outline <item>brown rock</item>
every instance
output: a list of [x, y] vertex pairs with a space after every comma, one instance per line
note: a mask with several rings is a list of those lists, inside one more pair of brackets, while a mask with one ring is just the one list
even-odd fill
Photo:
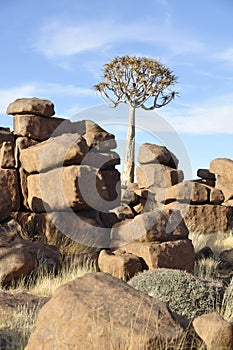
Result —
[[54, 115], [55, 113], [54, 109], [54, 105], [51, 101], [47, 100], [43, 100], [35, 97], [33, 98], [24, 98], [18, 99], [11, 103], [10, 104], [7, 109], [6, 113], [14, 115], [19, 114], [32, 114], [45, 117], [50, 117]]
[[142, 271], [142, 265], [139, 258], [136, 256], [132, 254], [128, 254], [121, 251], [117, 251], [117, 249], [114, 253], [110, 252], [112, 251], [102, 250], [99, 255], [98, 264], [101, 272], [103, 272], [108, 273], [117, 278], [124, 279], [122, 280], [127, 280], [131, 278], [137, 273]]
[[64, 345], [70, 349], [77, 349], [82, 350], [91, 349], [93, 346], [98, 349], [108, 349], [111, 343], [112, 348], [132, 349], [139, 350], [139, 348], [144, 348], [150, 350], [154, 349], [158, 343], [162, 344], [174, 338], [178, 338], [182, 336], [184, 332], [182, 328], [173, 319], [170, 312], [165, 304], [148, 296], [143, 294], [129, 286], [124, 282], [109, 275], [100, 272], [95, 274], [87, 274], [58, 288], [51, 300], [40, 310], [35, 331], [31, 336], [25, 350], [48, 350], [53, 349], [60, 350], [64, 349]]
[[19, 240], [14, 241], [6, 247], [0, 247], [0, 280], [2, 285], [5, 285], [9, 283], [13, 280], [16, 280], [21, 277], [26, 276], [32, 272], [32, 271], [41, 266], [46, 267], [48, 271], [52, 272], [54, 268], [56, 270], [60, 265], [60, 255], [56, 247], [46, 245], [23, 240], [19, 239]]
[[[15, 211], [19, 210], [20, 206], [20, 199], [18, 183], [17, 171], [14, 169], [0, 169], [0, 188], [3, 189], [7, 197], [10, 197], [12, 210]], [[6, 201], [8, 202], [7, 198]]]
[[5, 142], [10, 142], [12, 145], [14, 142], [14, 136], [12, 132], [10, 132], [10, 129], [6, 128], [4, 128], [0, 127], [0, 146]]
[[144, 188], [148, 189], [152, 192], [156, 192], [159, 188], [163, 188], [171, 186], [183, 181], [183, 172], [180, 170], [173, 169], [167, 166], [160, 164], [144, 164], [139, 167], [137, 167], [136, 172], [137, 179], [139, 188]]
[[199, 336], [205, 343], [207, 347], [207, 350], [233, 350], [233, 325], [229, 322], [225, 321], [218, 313], [214, 312], [215, 313], [205, 314], [194, 319], [192, 323], [194, 328], [196, 332]]
[[185, 270], [189, 272], [193, 272], [195, 257], [194, 248], [192, 244], [191, 240], [186, 239], [182, 240], [164, 242], [160, 243], [156, 242], [136, 242], [130, 243], [121, 248], [122, 251], [133, 254], [144, 260], [145, 263], [149, 269], [166, 268], [170, 268], [174, 269]]
[[119, 174], [117, 170], [111, 171], [106, 170], [101, 172], [92, 167], [79, 165], [75, 165], [51, 170], [45, 173], [36, 174], [28, 176], [27, 180], [28, 188], [28, 203], [30, 210], [37, 212], [51, 211], [56, 210], [65, 210], [69, 208], [76, 210], [80, 210], [90, 208], [90, 207], [101, 211], [101, 209], [106, 211], [112, 208], [117, 204], [119, 205], [119, 201], [117, 195], [116, 188], [119, 178]]
[[216, 184], [216, 188], [220, 190], [221, 190], [224, 195], [225, 201], [227, 201], [231, 199], [233, 199], [233, 180], [231, 183], [223, 176], [219, 176], [221, 175], [217, 176]]
[[228, 263], [228, 264], [233, 266], [233, 247], [232, 249], [224, 250], [220, 253], [219, 257], [222, 262], [227, 263]]
[[104, 169], [109, 170], [113, 169], [116, 165], [120, 164], [120, 159], [119, 155], [115, 152], [111, 151], [105, 152], [99, 152], [95, 150], [97, 149], [92, 149], [87, 153], [82, 161], [82, 165], [87, 165], [95, 167], [99, 169]]
[[12, 210], [12, 202], [10, 193], [8, 190], [3, 188], [1, 191], [0, 202], [0, 222], [1, 222], [10, 217]]
[[204, 234], [206, 233], [219, 232], [227, 232], [230, 224], [230, 220], [232, 213], [232, 208], [224, 206], [204, 204], [205, 205], [191, 205], [174, 202], [165, 206], [171, 209], [171, 208], [175, 210], [180, 210], [182, 216], [187, 227], [194, 232], [196, 231], [200, 232]]
[[207, 202], [209, 197], [208, 189], [204, 186], [198, 183], [190, 181], [184, 181], [180, 183], [166, 188], [159, 191], [155, 194], [155, 199], [160, 202], [164, 203], [168, 203], [174, 201], [182, 202], [187, 203], [194, 203], [198, 204]]
[[225, 206], [233, 207], [233, 199], [226, 201], [221, 204]]
[[215, 174], [211, 173], [208, 169], [198, 169], [197, 172], [197, 176], [203, 179], [215, 180]]
[[47, 244], [56, 246], [65, 254], [72, 254], [96, 252], [104, 248], [108, 248], [109, 244], [109, 229], [104, 228], [102, 224], [98, 219], [97, 213], [92, 211], [75, 213], [71, 211], [70, 212], [58, 211], [60, 212], [43, 213], [39, 214], [26, 212], [18, 212], [14, 219], [20, 224], [22, 230], [30, 239], [47, 243]]
[[19, 136], [28, 137], [35, 140], [43, 141], [49, 138], [57, 130], [57, 134], [62, 134], [63, 129], [60, 125], [66, 124], [66, 120], [61, 118], [49, 118], [33, 115], [22, 115], [16, 114], [14, 117], [14, 134]]
[[129, 218], [129, 219], [134, 217], [134, 214], [130, 206], [126, 205], [122, 205], [115, 208], [111, 209], [111, 213], [114, 213], [116, 215], [117, 219], [122, 220]]
[[179, 240], [188, 237], [188, 230], [184, 223], [179, 211], [165, 210], [163, 211], [157, 210], [155, 211], [138, 215], [133, 219], [125, 220], [114, 225], [111, 231], [111, 244], [113, 247], [128, 243], [136, 240], [142, 242], [153, 242], [157, 241], [161, 242], [173, 240]]
[[167, 165], [173, 168], [177, 169], [179, 161], [172, 152], [171, 152], [164, 146], [160, 146], [155, 144], [145, 143], [139, 148], [138, 157], [138, 162], [142, 164], [147, 164], [151, 163], [156, 164], [160, 164]]
[[233, 184], [233, 160], [226, 158], [217, 158], [213, 160], [212, 160], [210, 164], [210, 172], [219, 175], [232, 184]]
[[10, 141], [4, 141], [0, 147], [0, 168], [8, 169], [13, 168], [15, 168], [15, 164], [14, 149], [14, 144]]
[[88, 147], [83, 137], [77, 134], [65, 134], [56, 137], [52, 137], [45, 141], [37, 144], [28, 148], [22, 149], [20, 153], [20, 159], [22, 167], [29, 173], [38, 172], [43, 172], [61, 166], [73, 165], [80, 164], [82, 160], [88, 151]]
[[115, 149], [117, 147], [114, 135], [109, 133], [105, 130], [95, 123], [91, 121], [85, 121], [86, 125], [85, 124], [86, 130], [84, 134], [83, 132], [83, 137], [84, 137], [86, 141], [88, 146], [102, 152], [107, 151], [111, 149]]
[[211, 204], [215, 205], [219, 205], [223, 202], [225, 198], [223, 192], [219, 189], [215, 187], [215, 180], [214, 182], [214, 186], [207, 184], [213, 180], [206, 180], [206, 182], [205, 183], [203, 179], [202, 182], [198, 182], [195, 180], [192, 182], [198, 183], [202, 186], [203, 186], [207, 189], [208, 193], [208, 202]]
[[198, 183], [212, 187], [215, 187], [215, 181], [217, 180], [203, 179], [194, 179], [196, 180], [191, 180], [193, 181], [197, 183]]

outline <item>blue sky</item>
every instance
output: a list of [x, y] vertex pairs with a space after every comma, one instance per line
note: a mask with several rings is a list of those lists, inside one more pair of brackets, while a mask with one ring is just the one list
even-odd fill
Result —
[[180, 159], [180, 168], [185, 170], [187, 178], [194, 177], [198, 168], [208, 167], [211, 160], [217, 157], [227, 157], [233, 159], [233, 6], [232, 0], [148, 0], [143, 2], [138, 0], [93, 1], [83, 0], [0, 0], [0, 31], [1, 59], [0, 74], [0, 110], [1, 126], [12, 126], [12, 117], [5, 114], [8, 104], [17, 98], [34, 96], [49, 99], [54, 102], [57, 116], [73, 119], [91, 119], [101, 124], [108, 130], [115, 133], [121, 145], [126, 133], [128, 112], [126, 105], [113, 110], [103, 106], [102, 100], [91, 87], [102, 79], [102, 66], [114, 57], [127, 54], [161, 59], [178, 77], [179, 82], [175, 87], [180, 93], [180, 98], [171, 103], [166, 107], [150, 112], [137, 111], [136, 116], [138, 126], [137, 135], [137, 144], [152, 142], [164, 144], [172, 150]]

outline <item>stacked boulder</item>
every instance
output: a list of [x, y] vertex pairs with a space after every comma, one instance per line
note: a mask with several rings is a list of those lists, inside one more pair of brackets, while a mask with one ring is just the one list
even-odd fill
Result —
[[0, 128], [0, 186], [1, 190], [0, 209], [0, 221], [2, 221], [10, 216], [11, 212], [19, 210], [20, 206], [20, 199], [18, 181], [18, 176], [17, 171], [15, 168], [14, 147], [15, 143], [15, 139], [13, 135], [8, 128]]
[[227, 206], [233, 206], [233, 160], [226, 158], [217, 158], [213, 160], [212, 160], [210, 164], [210, 171], [215, 174], [217, 175], [216, 184], [216, 188], [220, 190], [221, 190], [224, 195], [225, 200], [223, 204]]
[[[144, 199], [144, 209], [148, 203], [161, 204], [170, 209], [179, 210], [187, 226], [194, 231], [198, 229], [199, 232], [208, 233], [221, 231], [226, 232], [229, 227], [232, 212], [232, 208], [228, 207], [222, 205], [225, 199], [226, 189], [224, 194], [223, 186], [219, 185], [222, 180], [217, 179], [215, 187], [215, 173], [218, 173], [213, 166], [209, 169], [199, 169], [197, 173], [199, 180], [184, 181], [182, 171], [176, 170], [178, 163], [177, 158], [166, 147], [150, 144], [143, 144], [139, 150], [138, 160], [141, 166], [137, 168], [137, 173], [138, 187], [142, 194], [141, 203]], [[140, 195], [137, 188], [136, 193]], [[145, 197], [145, 190], [147, 192]]]
[[[70, 247], [73, 243], [73, 251], [98, 251], [103, 247], [109, 247], [110, 234], [109, 229], [105, 228], [99, 216], [100, 211], [107, 212], [120, 204], [120, 174], [114, 167], [120, 163], [119, 155], [111, 149], [116, 148], [115, 137], [90, 120], [72, 122], [66, 119], [52, 117], [55, 113], [52, 101], [35, 98], [21, 98], [8, 105], [7, 114], [13, 115], [14, 132], [7, 128], [0, 128], [0, 177], [1, 199], [0, 203], [1, 259], [1, 284], [9, 283], [12, 278], [16, 279], [29, 273], [38, 267], [38, 258], [43, 265], [55, 271], [61, 262], [61, 257], [58, 251], [61, 245]], [[47, 252], [55, 257], [51, 265]], [[22, 236], [31, 239], [25, 241]]]

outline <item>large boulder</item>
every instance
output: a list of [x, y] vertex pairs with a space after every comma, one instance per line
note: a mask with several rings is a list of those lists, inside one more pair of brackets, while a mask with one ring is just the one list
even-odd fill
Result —
[[213, 160], [212, 160], [210, 164], [210, 172], [221, 176], [231, 183], [232, 185], [233, 183], [233, 160], [226, 158], [217, 158]]
[[140, 259], [136, 256], [132, 254], [128, 254], [123, 252], [119, 250], [114, 252], [114, 253], [108, 250], [102, 250], [99, 255], [98, 261], [98, 265], [101, 272], [109, 273], [116, 278], [120, 278], [124, 280], [127, 280], [133, 277], [136, 273], [141, 272], [143, 268]]
[[202, 233], [223, 232], [227, 232], [231, 223], [231, 217], [233, 212], [233, 208], [225, 206], [219, 205], [212, 205], [208, 204], [198, 205], [192, 205], [174, 202], [165, 206], [175, 210], [179, 210], [182, 216], [187, 227], [194, 232], [197, 231]]
[[158, 163], [163, 164], [169, 166], [173, 168], [177, 168], [178, 166], [179, 161], [174, 154], [170, 151], [164, 146], [156, 145], [157, 144], [143, 143], [139, 149], [138, 156], [138, 162], [142, 164], [154, 163], [154, 164]]
[[101, 221], [99, 220], [98, 213], [94, 211], [80, 211], [75, 213], [72, 211], [56, 211], [58, 212], [44, 213], [19, 212], [15, 214], [15, 219], [19, 224], [23, 232], [32, 240], [44, 242], [50, 245], [54, 245], [60, 249], [65, 255], [69, 254], [86, 253], [99, 251], [102, 248], [109, 248], [109, 229], [104, 228]]
[[140, 258], [144, 261], [144, 265], [149, 269], [165, 268], [174, 269], [185, 270], [189, 272], [193, 272], [195, 257], [194, 247], [193, 246], [191, 240], [186, 239], [182, 240], [164, 242], [160, 243], [156, 242], [132, 242], [119, 249], [127, 253], [134, 254]]
[[58, 288], [51, 300], [43, 306], [39, 313], [35, 330], [31, 336], [25, 350], [48, 350], [52, 349], [63, 350], [64, 348], [84, 350], [93, 348], [100, 349], [118, 348], [127, 349], [136, 349], [144, 348], [150, 350], [155, 349], [160, 344], [164, 344], [168, 342], [172, 339], [179, 339], [184, 333], [183, 329], [174, 318], [176, 315], [171, 313], [165, 304], [148, 296], [143, 294], [129, 286], [124, 282], [109, 275], [101, 273], [87, 274]]
[[221, 190], [224, 195], [225, 201], [227, 201], [231, 199], [233, 199], [233, 182], [230, 182], [223, 176], [218, 175], [217, 177], [216, 184], [216, 188], [220, 190]]
[[51, 170], [45, 173], [34, 174], [27, 177], [28, 193], [28, 203], [30, 210], [37, 212], [72, 209], [77, 210], [92, 208], [99, 210], [106, 210], [113, 208], [119, 201], [116, 190], [116, 186], [119, 186], [120, 177], [118, 170], [110, 171], [105, 170], [101, 172], [98, 169], [84, 165], [72, 165]]
[[[20, 206], [20, 198], [18, 182], [18, 178], [17, 171], [14, 169], [0, 169], [0, 187], [2, 190], [2, 194], [3, 198], [5, 198], [7, 203], [9, 202], [8, 198], [10, 198], [12, 211], [16, 211], [19, 210]], [[4, 199], [3, 201], [3, 206], [4, 204]]]
[[132, 242], [136, 240], [142, 242], [162, 242], [183, 239], [188, 237], [188, 230], [181, 216], [179, 211], [175, 211], [169, 210], [164, 209], [163, 211], [157, 210], [151, 212], [145, 213], [138, 215], [133, 219], [127, 219], [114, 225], [111, 231], [111, 246], [120, 246], [124, 244]]
[[[67, 132], [66, 128], [58, 127], [61, 125], [67, 125], [68, 121], [62, 118], [51, 118], [30, 114], [26, 115], [22, 115], [16, 114], [13, 121], [14, 127], [14, 134], [18, 136], [27, 137], [35, 140], [42, 141], [47, 140], [57, 129], [60, 130], [60, 134]], [[67, 129], [70, 130], [70, 128]]]
[[14, 147], [14, 143], [13, 143], [10, 141], [4, 141], [0, 147], [0, 168], [4, 168], [6, 169], [10, 168], [15, 168], [16, 163], [15, 165]]
[[71, 134], [67, 133], [56, 137], [52, 137], [45, 141], [37, 144], [28, 148], [22, 149], [20, 153], [20, 159], [22, 167], [29, 173], [38, 172], [43, 172], [57, 167], [71, 165], [75, 165], [80, 164], [82, 160], [87, 153], [89, 149], [83, 137], [78, 134]]
[[183, 181], [184, 177], [182, 170], [177, 170], [165, 165], [161, 164], [143, 164], [136, 169], [136, 173], [138, 185], [139, 188], [144, 188], [148, 189], [152, 192], [156, 192], [159, 188], [163, 188], [171, 186]]
[[56, 247], [50, 246], [44, 244], [27, 241], [21, 239], [17, 239], [6, 246], [0, 247], [0, 281], [1, 285], [5, 285], [20, 278], [28, 275], [33, 272], [41, 268], [45, 269], [49, 272], [57, 271], [60, 266], [61, 261], [60, 255]]
[[20, 114], [34, 114], [40, 116], [46, 117], [50, 117], [54, 115], [55, 113], [54, 109], [54, 105], [51, 101], [47, 100], [40, 99], [35, 97], [31, 98], [24, 98], [16, 99], [14, 102], [10, 103], [7, 109], [6, 113], [9, 114], [13, 115]]
[[182, 182], [174, 185], [160, 190], [155, 194], [155, 199], [160, 202], [164, 203], [168, 203], [174, 201], [182, 202], [187, 203], [194, 203], [198, 204], [207, 202], [209, 197], [209, 193], [208, 189], [204, 186], [198, 183], [190, 181], [184, 181]]
[[198, 317], [194, 319], [192, 323], [194, 328], [196, 332], [199, 336], [205, 343], [207, 347], [207, 350], [233, 350], [233, 324], [223, 319], [216, 311], [212, 313], [206, 314]]

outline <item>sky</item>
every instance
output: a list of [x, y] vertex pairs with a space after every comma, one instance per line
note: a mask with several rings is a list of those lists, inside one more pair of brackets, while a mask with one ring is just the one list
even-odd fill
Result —
[[174, 88], [181, 96], [165, 107], [148, 112], [140, 109], [136, 111], [137, 130], [136, 135], [137, 151], [141, 144], [147, 142], [165, 145], [180, 159], [179, 168], [184, 170], [186, 178], [195, 178], [197, 168], [208, 168], [211, 160], [218, 157], [233, 158], [233, 0], [148, 0], [143, 2], [138, 0], [101, 0], [97, 1], [79, 0], [0, 0], [0, 125], [12, 128], [12, 116], [5, 115], [8, 104], [18, 98], [27, 97], [37, 97], [51, 100], [55, 106], [56, 116], [73, 120], [90, 119], [98, 123], [108, 131], [114, 133], [118, 142], [118, 151], [123, 158], [124, 141], [126, 134], [128, 115], [128, 106], [124, 104], [114, 109], [107, 107], [92, 87], [103, 79], [103, 66], [117, 56], [128, 55], [158, 59], [178, 76], [178, 82]]

